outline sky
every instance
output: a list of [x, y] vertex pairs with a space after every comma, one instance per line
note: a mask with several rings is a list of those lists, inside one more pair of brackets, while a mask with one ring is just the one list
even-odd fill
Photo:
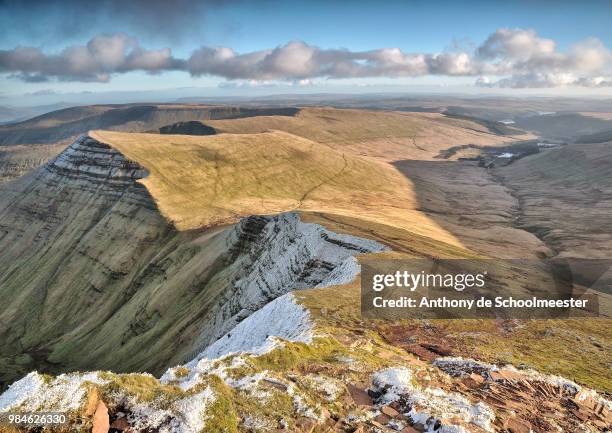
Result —
[[189, 96], [243, 96], [282, 93], [364, 93], [381, 92], [596, 96], [612, 96], [612, 2], [606, 1], [418, 1], [307, 1], [301, 2], [262, 0], [255, 2], [232, 0], [166, 0], [28, 1], [0, 0], [0, 105], [40, 105], [70, 100], [122, 102], [126, 99], [168, 99]]

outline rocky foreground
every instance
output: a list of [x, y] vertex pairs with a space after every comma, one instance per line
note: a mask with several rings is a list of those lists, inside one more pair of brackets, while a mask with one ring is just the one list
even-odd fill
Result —
[[0, 412], [41, 411], [63, 412], [69, 415], [70, 426], [54, 426], [45, 431], [142, 432], [194, 433], [205, 432], [438, 432], [442, 433], [485, 432], [603, 432], [609, 430], [612, 420], [612, 402], [594, 391], [558, 376], [544, 375], [533, 370], [494, 365], [458, 357], [439, 357], [430, 364], [382, 342], [368, 338], [367, 330], [358, 331], [352, 341], [341, 335], [328, 334], [324, 318], [316, 319], [294, 294], [289, 293], [276, 299], [247, 318], [188, 363], [169, 369], [159, 380], [149, 374], [119, 374], [108, 372], [71, 373], [54, 377], [32, 372], [12, 385], [0, 398]]

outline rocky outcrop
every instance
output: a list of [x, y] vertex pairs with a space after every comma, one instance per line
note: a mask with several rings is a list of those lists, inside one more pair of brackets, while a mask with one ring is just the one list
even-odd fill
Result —
[[500, 427], [516, 432], [581, 431], [606, 431], [612, 422], [612, 402], [594, 391], [579, 385], [574, 382], [559, 376], [543, 374], [531, 369], [518, 369], [510, 365], [500, 366], [458, 357], [443, 357], [434, 361], [434, 365], [454, 377], [462, 379], [455, 386], [456, 390], [477, 400], [485, 402], [495, 409], [497, 416], [496, 424]]
[[91, 180], [101, 180], [109, 186], [114, 186], [119, 190], [126, 186], [132, 185], [135, 180], [145, 177], [147, 173], [145, 169], [137, 163], [127, 159], [117, 150], [88, 136], [83, 136], [77, 140], [47, 165], [46, 170], [68, 179], [74, 179], [82, 181]]
[[360, 269], [355, 256], [362, 253], [382, 251], [387, 248], [377, 242], [352, 236], [334, 233], [317, 224], [301, 223], [298, 213], [290, 212], [272, 216], [256, 216], [245, 218], [229, 232], [226, 242], [228, 254], [227, 261], [234, 267], [239, 270], [228, 285], [231, 289], [224, 292], [216, 302], [207, 320], [208, 324], [202, 328], [198, 350], [202, 349], [231, 330], [238, 323], [274, 298], [294, 290], [348, 283], [356, 277]]

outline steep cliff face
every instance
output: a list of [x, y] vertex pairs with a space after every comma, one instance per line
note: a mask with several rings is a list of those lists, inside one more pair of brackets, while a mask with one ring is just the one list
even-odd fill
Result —
[[290, 212], [274, 216], [255, 216], [244, 219], [227, 233], [226, 243], [227, 251], [226, 262], [232, 270], [227, 290], [222, 291], [206, 318], [195, 350], [199, 351], [225, 334], [239, 323], [273, 299], [289, 291], [347, 283], [353, 280], [359, 272], [359, 265], [354, 256], [358, 254], [381, 251], [386, 248], [377, 242], [348, 235], [336, 234], [316, 224], [309, 224], [301, 222], [297, 213]]
[[3, 381], [35, 366], [61, 371], [65, 362], [70, 362], [74, 348], [82, 344], [85, 353], [94, 346], [86, 336], [94, 336], [100, 323], [111, 318], [138, 290], [138, 276], [158, 252], [159, 246], [171, 244], [179, 236], [156, 211], [155, 204], [145, 189], [134, 180], [146, 174], [138, 165], [127, 160], [107, 146], [85, 138], [74, 143], [55, 160], [19, 180], [5, 184], [0, 195], [0, 264], [0, 290], [5, 301], [0, 312], [0, 337], [4, 343], [2, 350]]
[[235, 226], [204, 230], [178, 231], [161, 216], [151, 195], [137, 180], [147, 176], [146, 170], [114, 149], [87, 136], [78, 140], [51, 162], [25, 177], [4, 185], [0, 201], [0, 294], [6, 301], [0, 310], [1, 380], [5, 384], [33, 369], [52, 372], [79, 369], [145, 370], [159, 372], [169, 365], [183, 362], [269, 301], [288, 291], [352, 279], [359, 270], [353, 255], [383, 249], [380, 244], [344, 235], [337, 235], [315, 224], [301, 223], [296, 213], [247, 218]]

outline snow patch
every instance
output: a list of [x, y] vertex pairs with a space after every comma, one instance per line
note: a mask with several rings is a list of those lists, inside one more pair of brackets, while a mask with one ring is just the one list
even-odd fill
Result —
[[206, 413], [207, 406], [214, 400], [214, 392], [209, 388], [208, 388], [192, 396], [187, 397], [176, 402], [173, 406], [174, 411], [181, 415], [182, 419], [178, 429], [172, 430], [172, 432], [183, 433], [198, 433], [202, 431], [207, 418]]
[[200, 433], [204, 428], [207, 417], [206, 412], [207, 408], [215, 399], [214, 392], [208, 386], [204, 390], [176, 401], [168, 405], [164, 400], [155, 400], [151, 402], [141, 402], [133, 396], [121, 396], [117, 395], [114, 397], [117, 402], [128, 410], [128, 422], [135, 431], [156, 431], [160, 433]]
[[[241, 322], [230, 332], [211, 345], [191, 361], [183, 366], [174, 367], [168, 370], [161, 378], [162, 383], [174, 383], [186, 391], [198, 384], [203, 376], [209, 374], [215, 374], [232, 386], [225, 370], [245, 365], [245, 355], [260, 355], [282, 346], [284, 341], [311, 343], [313, 336], [313, 326], [309, 311], [297, 303], [293, 293], [288, 293], [274, 300]], [[229, 366], [224, 360], [230, 356], [234, 356]], [[187, 368], [187, 374], [178, 374]]]
[[313, 419], [318, 421], [322, 423], [325, 419], [322, 413], [320, 406], [316, 405], [312, 405], [308, 403], [305, 397], [301, 394], [296, 386], [292, 383], [289, 383], [287, 389], [287, 393], [291, 396], [293, 401], [293, 405], [297, 413], [305, 417]]
[[243, 418], [242, 423], [243, 426], [250, 430], [268, 432], [274, 430], [274, 425], [269, 420], [262, 418], [248, 415]]
[[59, 411], [63, 412], [77, 409], [83, 404], [87, 391], [86, 383], [91, 383], [101, 385], [108, 382], [100, 378], [99, 373], [95, 372], [83, 374], [77, 373], [64, 374], [48, 380], [37, 372], [31, 372], [27, 376], [12, 384], [4, 394], [0, 395], [0, 412], [5, 412], [17, 408], [26, 411]]
[[336, 401], [340, 396], [343, 392], [344, 386], [341, 382], [335, 379], [328, 377], [317, 375], [305, 376], [305, 381], [315, 389], [324, 395], [326, 400], [330, 402]]
[[493, 432], [492, 424], [495, 418], [493, 410], [487, 405], [481, 402], [474, 404], [459, 394], [447, 392], [438, 388], [421, 388], [414, 383], [412, 371], [407, 368], [401, 367], [385, 369], [375, 373], [372, 377], [373, 389], [381, 394], [377, 400], [378, 405], [389, 404], [400, 399], [408, 403], [410, 410], [406, 415], [410, 417], [413, 422], [423, 424], [427, 432], [446, 433], [457, 433], [465, 431], [464, 427], [456, 424], [458, 419], [464, 424], [472, 424], [478, 426], [486, 431]]
[[384, 390], [383, 401], [386, 404], [399, 399], [401, 395], [411, 392], [414, 388], [414, 386], [412, 382], [413, 378], [411, 370], [402, 367], [400, 368], [388, 368], [375, 373], [372, 378], [373, 386], [377, 389]]
[[240, 323], [227, 334], [212, 344], [196, 357], [197, 358], [186, 365], [193, 368], [199, 359], [206, 358], [211, 359], [218, 358], [233, 353], [249, 353], [257, 355], [269, 352], [279, 346], [279, 338], [287, 341], [310, 343], [312, 339], [312, 324], [309, 312], [302, 306], [296, 303], [293, 293], [288, 293], [272, 301]]

